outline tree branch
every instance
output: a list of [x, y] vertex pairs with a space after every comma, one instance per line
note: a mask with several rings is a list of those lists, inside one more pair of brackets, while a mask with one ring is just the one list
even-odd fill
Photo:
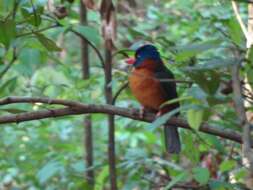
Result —
[[31, 32], [23, 33], [16, 35], [16, 38], [22, 37], [34, 34], [34, 33], [38, 33], [49, 30], [50, 29], [51, 29], [59, 27], [59, 26], [56, 22], [56, 24], [51, 25], [44, 28], [39, 29], [35, 31], [32, 30]]
[[244, 105], [242, 94], [242, 90], [240, 81], [239, 72], [239, 65], [234, 65], [232, 68], [232, 83], [234, 94], [234, 99], [235, 109], [241, 125], [243, 131], [242, 136], [243, 145], [242, 147], [243, 151], [242, 151], [244, 156], [247, 161], [246, 165], [248, 165], [250, 173], [250, 174], [253, 178], [253, 153], [251, 149], [251, 135], [250, 124], [247, 119], [246, 115], [246, 111]]
[[[67, 100], [56, 99], [42, 98], [18, 97], [8, 97], [0, 100], [0, 105], [6, 105], [16, 103], [36, 103], [53, 104], [67, 106], [66, 108], [51, 109], [49, 110], [34, 111], [23, 113], [17, 114], [13, 114], [2, 116], [0, 116], [0, 124], [13, 123], [17, 123], [26, 121], [37, 120], [41, 119], [58, 117], [72, 115], [78, 115], [90, 113], [101, 113], [108, 114], [117, 115], [129, 118], [136, 120], [148, 122], [153, 122], [156, 118], [155, 114], [149, 113], [145, 113], [144, 117], [140, 117], [140, 110], [136, 109], [123, 108], [110, 105], [81, 104], [83, 103]], [[241, 134], [232, 130], [208, 125], [204, 124], [200, 127], [200, 131], [205, 133], [210, 134], [234, 141], [238, 143], [242, 144], [242, 139]], [[175, 125], [181, 128], [191, 129], [188, 124], [186, 120], [179, 118], [173, 117], [167, 121], [167, 125]]]
[[[84, 153], [86, 167], [89, 168], [93, 168], [93, 161], [94, 159], [93, 154], [94, 150], [93, 143], [93, 135], [92, 118], [90, 114], [86, 114], [84, 118], [84, 138], [85, 136], [84, 144], [85, 150], [84, 148], [85, 155]], [[88, 45], [90, 45], [82, 38], [80, 38], [81, 46], [81, 60], [83, 80], [89, 79], [90, 77], [90, 64], [89, 49]], [[83, 25], [87, 25], [88, 21], [87, 20], [87, 10], [83, 0], [80, 0], [80, 6], [79, 10], [80, 18], [80, 24]], [[91, 189], [94, 189], [94, 181], [95, 183], [94, 174], [94, 170], [92, 169], [90, 170], [86, 170], [85, 173], [85, 178], [87, 178], [87, 181]]]
[[80, 33], [77, 31], [71, 28], [68, 30], [70, 31], [75, 34], [75, 35], [79, 37], [91, 46], [92, 48], [96, 53], [101, 63], [103, 70], [105, 67], [105, 61], [103, 57], [97, 47], [91, 42], [87, 39]]
[[0, 79], [4, 78], [3, 77], [8, 71], [14, 63], [16, 61], [17, 57], [16, 49], [14, 46], [13, 51], [13, 53], [12, 58], [10, 62], [6, 64], [5, 68], [0, 72]]
[[121, 92], [126, 88], [127, 88], [128, 84], [128, 82], [125, 82], [117, 91], [113, 97], [112, 101], [112, 105], [115, 105], [117, 99]]
[[77, 107], [85, 105], [83, 104], [82, 103], [69, 100], [56, 99], [52, 99], [40, 97], [39, 98], [33, 97], [20, 97], [10, 96], [12, 97], [8, 97], [1, 99], [0, 100], [0, 105], [4, 105], [18, 103], [39, 103], [50, 104], [61, 105], [71, 107]]

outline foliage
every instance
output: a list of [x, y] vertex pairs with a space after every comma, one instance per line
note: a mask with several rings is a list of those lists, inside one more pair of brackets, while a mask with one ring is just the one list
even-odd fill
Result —
[[[135, 8], [126, 1], [117, 0], [118, 38], [115, 44], [119, 51], [136, 46], [144, 41], [154, 43], [159, 49], [167, 67], [175, 73], [177, 79], [192, 81], [191, 85], [187, 83], [178, 84], [178, 88], [181, 117], [186, 118], [194, 131], [180, 130], [183, 147], [180, 156], [174, 155], [168, 159], [164, 154], [163, 141], [158, 126], [176, 113], [170, 113], [159, 119], [150, 125], [125, 118], [116, 117], [116, 144], [118, 180], [119, 189], [152, 189], [157, 184], [162, 184], [167, 190], [179, 184], [197, 185], [215, 190], [244, 189], [246, 171], [241, 161], [239, 144], [232, 143], [221, 138], [198, 132], [201, 123], [208, 123], [224, 129], [240, 130], [234, 109], [231, 105], [233, 95], [221, 93], [231, 79], [229, 67], [241, 63], [246, 54], [245, 40], [231, 8], [230, 1], [208, 0], [193, 0], [151, 1], [147, 0], [138, 2]], [[45, 0], [0, 0], [0, 98], [11, 95], [20, 96], [42, 96], [74, 100], [86, 103], [104, 103], [103, 91], [104, 74], [100, 61], [94, 51], [90, 47], [91, 77], [87, 80], [81, 80], [80, 47], [80, 40], [71, 30], [78, 32], [86, 38], [102, 53], [104, 46], [99, 32], [101, 23], [98, 11], [88, 10], [88, 26], [80, 26], [78, 13], [79, 1], [54, 1], [56, 7], [62, 5], [66, 7], [68, 15], [64, 18], [58, 17], [49, 10]], [[94, 168], [86, 168], [83, 158], [83, 118], [80, 116], [51, 119], [1, 126], [0, 182], [3, 187], [11, 189], [74, 189], [89, 188], [83, 175], [86, 170], [94, 169], [96, 174], [95, 189], [99, 190], [108, 187], [109, 181], [108, 161], [106, 155], [107, 137], [106, 118], [103, 114], [92, 115], [94, 138]], [[127, 80], [128, 69], [124, 65], [120, 53], [114, 55], [113, 76], [112, 85], [114, 92]], [[53, 106], [21, 104], [15, 105], [1, 106], [0, 110], [1, 114], [20, 113], [30, 110], [47, 109]], [[116, 105], [124, 107], [139, 107], [127, 88], [117, 99]], [[248, 76], [252, 86], [252, 67], [248, 66], [241, 72], [241, 76]], [[242, 3], [240, 6], [243, 17], [246, 15], [247, 3]], [[235, 51], [240, 53], [238, 57], [234, 56]], [[248, 62], [252, 63], [251, 55]], [[253, 109], [251, 104], [248, 109]], [[9, 71], [5, 72], [7, 66]]]

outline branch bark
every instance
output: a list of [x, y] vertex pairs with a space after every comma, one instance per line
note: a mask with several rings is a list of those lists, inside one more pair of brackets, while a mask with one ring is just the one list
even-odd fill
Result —
[[[123, 108], [110, 105], [83, 104], [79, 102], [69, 100], [55, 99], [43, 98], [21, 97], [7, 97], [0, 100], [0, 106], [5, 105], [17, 103], [37, 103], [52, 104], [66, 106], [65, 108], [59, 108], [46, 110], [26, 112], [27, 113], [13, 114], [6, 115], [4, 116], [0, 116], [0, 124], [13, 123], [17, 123], [27, 121], [37, 120], [41, 119], [59, 117], [71, 115], [78, 115], [92, 113], [99, 113], [115, 115], [121, 116], [129, 118], [136, 120], [148, 122], [153, 122], [156, 118], [155, 114], [149, 113], [145, 113], [144, 117], [140, 117], [140, 109], [135, 109]], [[200, 128], [200, 131], [209, 134], [217, 136], [242, 144], [242, 139], [241, 134], [232, 130], [228, 129], [221, 128], [216, 126], [211, 126], [207, 124], [203, 124]], [[181, 128], [191, 129], [186, 120], [179, 118], [172, 117], [171, 119], [167, 121], [167, 125], [175, 125]]]
[[243, 160], [244, 164], [249, 170], [249, 174], [250, 178], [253, 178], [253, 152], [251, 149], [251, 135], [250, 124], [247, 119], [245, 110], [244, 103], [242, 96], [242, 90], [239, 75], [239, 65], [236, 65], [232, 67], [232, 75], [234, 98], [235, 109], [239, 119], [240, 125], [242, 128], [243, 133], [242, 134], [242, 151], [244, 159]]
[[[234, 103], [236, 112], [243, 132], [242, 135], [242, 142], [243, 140], [242, 146], [243, 164], [245, 165], [248, 170], [249, 176], [248, 174], [248, 179], [246, 179], [246, 185], [251, 189], [252, 189], [253, 183], [253, 152], [251, 148], [252, 143], [251, 142], [251, 124], [247, 118], [244, 101], [243, 98], [243, 91], [240, 80], [240, 65], [236, 65], [232, 66], [232, 73], [231, 71], [232, 79], [232, 83], [234, 95]], [[246, 56], [247, 58], [249, 55], [249, 48], [251, 48], [253, 41], [252, 34], [252, 14], [253, 8], [252, 4], [248, 4], [248, 31], [246, 28], [245, 24], [244, 24], [240, 15], [239, 12], [237, 5], [235, 1], [232, 1], [232, 5], [234, 12], [244, 34], [247, 41], [247, 44], [248, 52]], [[250, 85], [247, 84], [247, 78], [246, 79], [246, 84], [245, 88]], [[236, 53], [235, 56], [238, 56], [238, 53]], [[251, 91], [250, 89], [249, 87], [249, 91]]]

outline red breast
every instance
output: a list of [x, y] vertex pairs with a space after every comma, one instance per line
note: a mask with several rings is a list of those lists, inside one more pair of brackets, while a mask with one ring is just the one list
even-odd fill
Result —
[[129, 77], [129, 85], [133, 94], [136, 98], [144, 107], [149, 108], [155, 110], [159, 110], [160, 105], [166, 101], [163, 90], [161, 87], [159, 80], [157, 80], [154, 76], [154, 74], [151, 69], [144, 67], [136, 69], [133, 69], [132, 72]]

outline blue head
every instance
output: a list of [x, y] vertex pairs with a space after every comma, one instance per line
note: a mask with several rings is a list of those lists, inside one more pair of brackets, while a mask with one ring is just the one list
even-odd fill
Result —
[[140, 47], [136, 50], [135, 57], [135, 59], [131, 59], [127, 62], [130, 64], [133, 64], [134, 67], [138, 67], [142, 65], [146, 60], [151, 60], [158, 64], [162, 63], [162, 61], [159, 53], [156, 47], [152, 45], [148, 44], [149, 45], [145, 45]]

